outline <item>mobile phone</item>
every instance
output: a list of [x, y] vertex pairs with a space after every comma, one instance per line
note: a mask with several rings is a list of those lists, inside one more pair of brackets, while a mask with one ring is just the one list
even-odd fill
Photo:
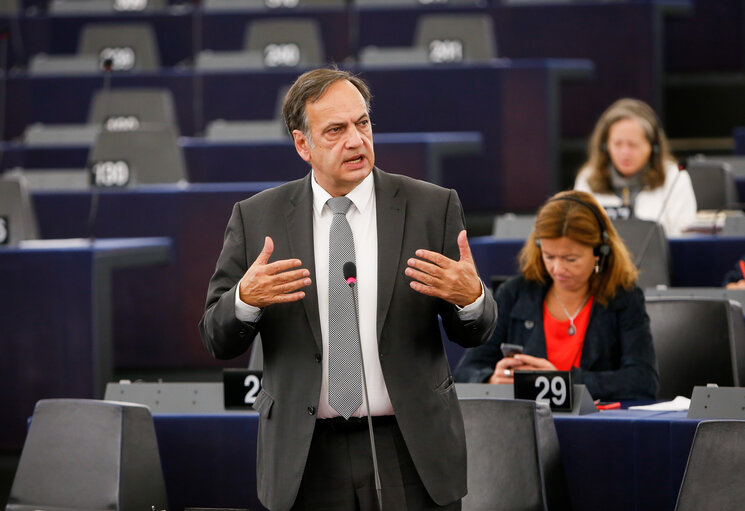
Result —
[[501, 343], [500, 347], [504, 357], [509, 357], [513, 356], [517, 354], [522, 354], [524, 350], [523, 346], [515, 344], [505, 343]]

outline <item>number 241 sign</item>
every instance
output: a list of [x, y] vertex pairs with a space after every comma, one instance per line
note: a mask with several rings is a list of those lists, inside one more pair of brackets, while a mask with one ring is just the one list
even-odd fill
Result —
[[514, 398], [519, 399], [526, 399], [546, 403], [555, 411], [572, 411], [572, 390], [571, 373], [567, 371], [515, 371], [514, 380]]

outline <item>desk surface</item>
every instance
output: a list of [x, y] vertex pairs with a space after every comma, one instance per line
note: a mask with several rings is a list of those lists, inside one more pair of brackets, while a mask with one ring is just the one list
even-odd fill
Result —
[[[686, 419], [683, 412], [654, 412], [619, 410], [581, 416], [554, 416], [563, 460], [574, 511], [630, 511], [673, 511], [697, 421]], [[248, 507], [261, 510], [256, 497], [255, 446], [258, 416], [254, 411], [243, 414], [219, 415], [195, 415], [155, 414], [154, 417], [171, 509], [178, 511], [187, 506], [223, 507]]]
[[100, 398], [103, 394], [102, 384], [111, 378], [111, 280], [114, 273], [129, 268], [130, 274], [136, 281], [140, 267], [167, 263], [171, 256], [171, 241], [165, 237], [107, 240], [48, 240], [0, 249], [0, 281], [2, 285], [0, 296], [0, 322], [3, 326], [0, 336], [0, 419], [0, 449], [17, 449], [21, 447], [26, 432], [26, 421], [38, 399], [61, 397]]

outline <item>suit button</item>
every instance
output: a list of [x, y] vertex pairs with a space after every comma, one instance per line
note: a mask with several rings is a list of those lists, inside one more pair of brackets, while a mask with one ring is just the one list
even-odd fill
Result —
[[238, 333], [238, 334], [240, 338], [244, 338], [246, 337], [247, 333], [245, 329], [240, 329]]
[[307, 409], [308, 414], [310, 415], [314, 415], [316, 410], [314, 406], [308, 406]]
[[317, 353], [316, 353], [314, 358], [316, 363], [321, 363], [322, 359], [322, 358], [321, 354]]

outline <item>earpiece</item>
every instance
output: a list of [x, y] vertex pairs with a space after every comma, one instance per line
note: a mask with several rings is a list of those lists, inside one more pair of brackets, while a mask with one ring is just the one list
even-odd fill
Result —
[[[597, 220], [600, 230], [601, 240], [599, 244], [593, 247], [593, 254], [601, 259], [598, 262], [596, 274], [602, 271], [606, 257], [611, 254], [611, 247], [608, 242], [609, 236], [604, 220], [601, 214], [593, 204], [573, 196], [564, 196], [551, 199], [549, 202], [559, 201], [561, 200], [572, 201], [582, 205], [590, 210]], [[538, 246], [540, 247], [540, 240], [536, 240]]]

